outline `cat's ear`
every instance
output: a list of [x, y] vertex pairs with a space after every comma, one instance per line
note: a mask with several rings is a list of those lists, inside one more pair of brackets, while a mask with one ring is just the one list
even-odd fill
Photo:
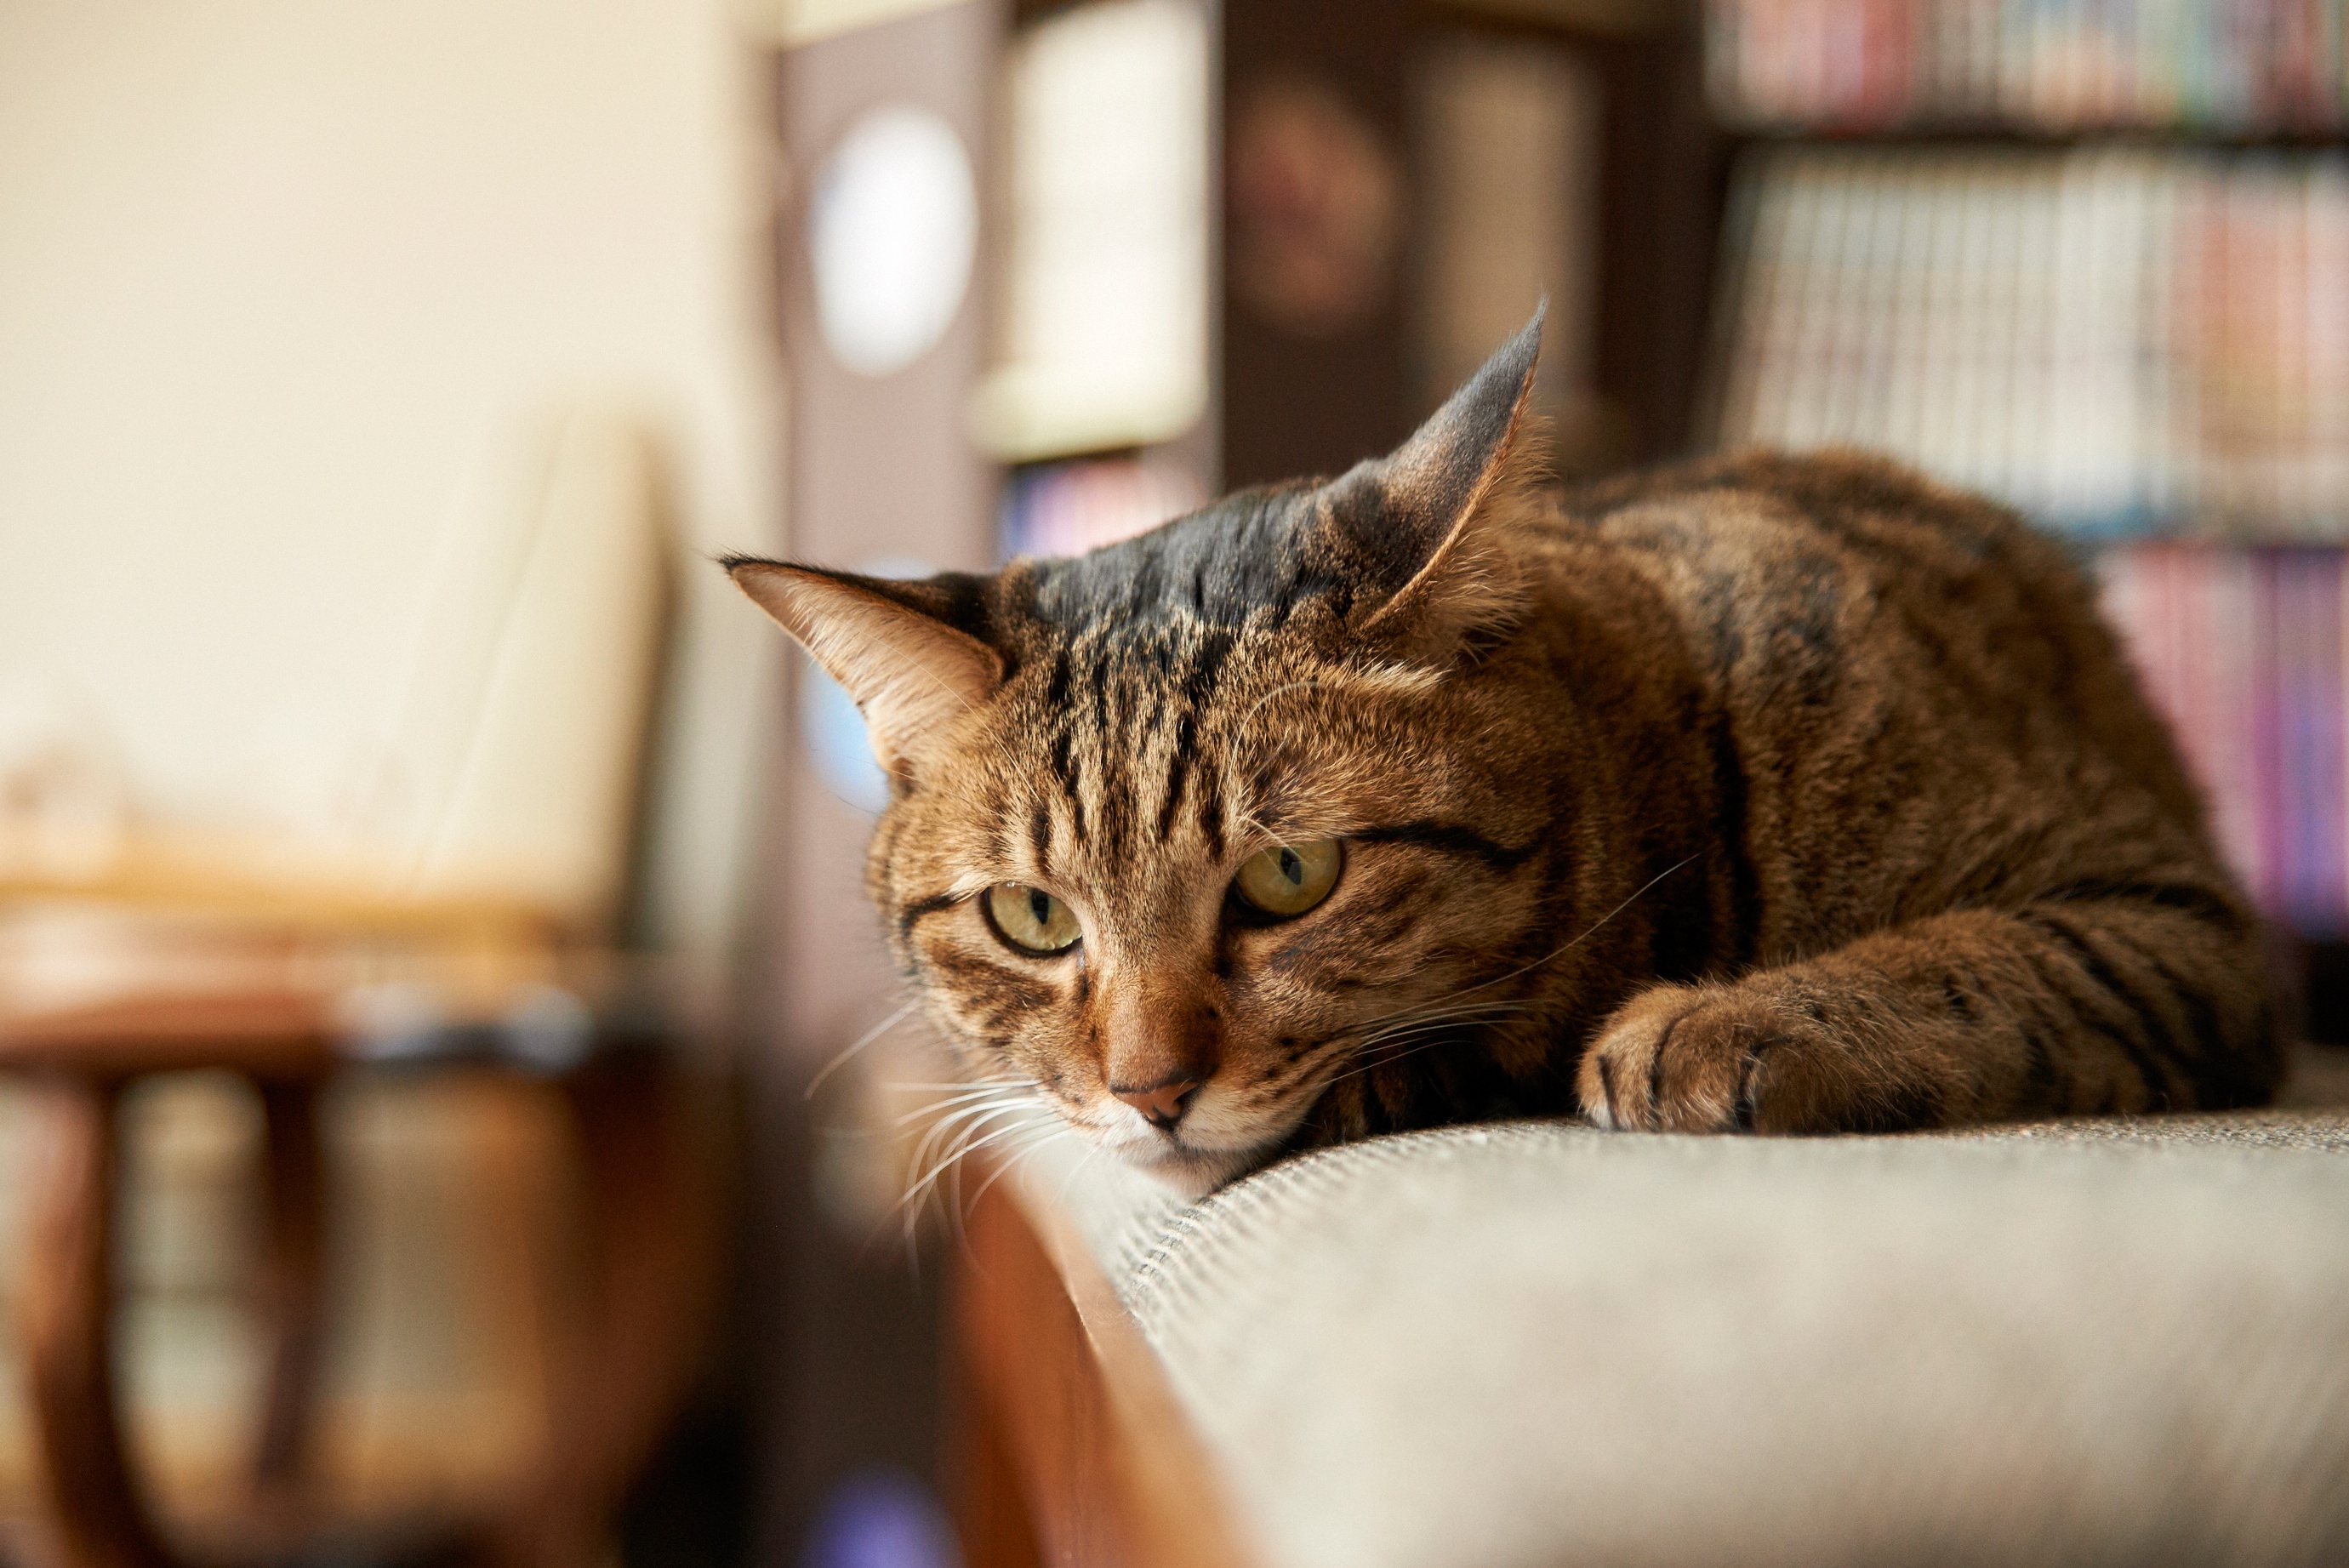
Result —
[[1506, 633], [1524, 614], [1527, 588], [1502, 538], [1514, 511], [1524, 507], [1546, 469], [1547, 455], [1537, 421], [1528, 413], [1547, 304], [1402, 445], [1386, 458], [1360, 465], [1328, 488], [1328, 516], [1382, 583], [1397, 584], [1360, 627], [1365, 637], [1391, 644], [1411, 657], [1445, 661]]
[[1002, 658], [981, 640], [948, 622], [975, 603], [978, 580], [951, 574], [925, 581], [894, 581], [744, 557], [729, 557], [721, 562], [738, 585], [808, 650], [816, 662], [851, 695], [863, 713], [878, 758], [893, 774], [910, 765], [927, 744], [959, 715], [988, 701], [1003, 682]]

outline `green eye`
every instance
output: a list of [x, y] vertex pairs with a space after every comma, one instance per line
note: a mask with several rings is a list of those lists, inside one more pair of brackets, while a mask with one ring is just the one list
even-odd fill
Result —
[[1296, 846], [1284, 846], [1265, 850], [1246, 861], [1236, 874], [1233, 886], [1243, 901], [1261, 913], [1287, 919], [1311, 910], [1328, 896], [1337, 882], [1343, 858], [1337, 840], [1324, 840]]
[[1063, 902], [1040, 889], [1019, 884], [998, 884], [987, 890], [982, 902], [989, 924], [1002, 940], [1020, 952], [1035, 955], [1050, 955], [1063, 952], [1079, 943], [1081, 931], [1072, 911]]

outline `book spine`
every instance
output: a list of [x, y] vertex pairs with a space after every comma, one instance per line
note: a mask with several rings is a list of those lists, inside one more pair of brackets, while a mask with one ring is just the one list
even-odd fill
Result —
[[2338, 130], [2349, 88], [2344, 0], [1711, 0], [1706, 12], [1709, 91], [1723, 119], [1739, 125], [1876, 129], [1898, 125], [1962, 126], [1995, 121], [2041, 130], [2138, 128], [2261, 134]]

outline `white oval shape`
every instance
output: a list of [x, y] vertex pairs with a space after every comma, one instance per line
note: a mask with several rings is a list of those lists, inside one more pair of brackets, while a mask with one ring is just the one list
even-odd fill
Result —
[[828, 350], [845, 368], [875, 378], [904, 369], [935, 346], [953, 323], [968, 290], [977, 241], [978, 201], [970, 159], [955, 129], [933, 110], [896, 103], [870, 109], [858, 119], [826, 157], [815, 178], [809, 211], [807, 238], [820, 329]]

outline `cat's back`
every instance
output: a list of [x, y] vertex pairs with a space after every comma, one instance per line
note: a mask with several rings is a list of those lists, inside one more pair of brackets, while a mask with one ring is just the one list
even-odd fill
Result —
[[1972, 897], [1985, 865], [2013, 865], [2023, 878], [2120, 874], [2130, 859], [2204, 858], [2199, 805], [2168, 735], [2143, 698], [2083, 576], [2059, 546], [2001, 507], [1863, 453], [1748, 453], [1633, 477], [1564, 496], [1557, 551], [1630, 573], [1665, 607], [1728, 727], [1750, 797], [1750, 829], [1783, 875], [1816, 903], [1856, 900], [1880, 919], [1886, 896]]
[[1562, 497], [1569, 535], [1601, 543], [1655, 583], [1723, 670], [1760, 655], [1784, 676], [1828, 664], [1847, 674], [1871, 624], [1886, 614], [1910, 624], [1945, 624], [1951, 634], [1996, 633], [1995, 641], [2086, 633], [2090, 642], [2106, 641], [2086, 583], [2058, 546], [2001, 506], [1936, 482], [1891, 460], [1849, 450], [1798, 456], [1758, 450], [1629, 476]]

